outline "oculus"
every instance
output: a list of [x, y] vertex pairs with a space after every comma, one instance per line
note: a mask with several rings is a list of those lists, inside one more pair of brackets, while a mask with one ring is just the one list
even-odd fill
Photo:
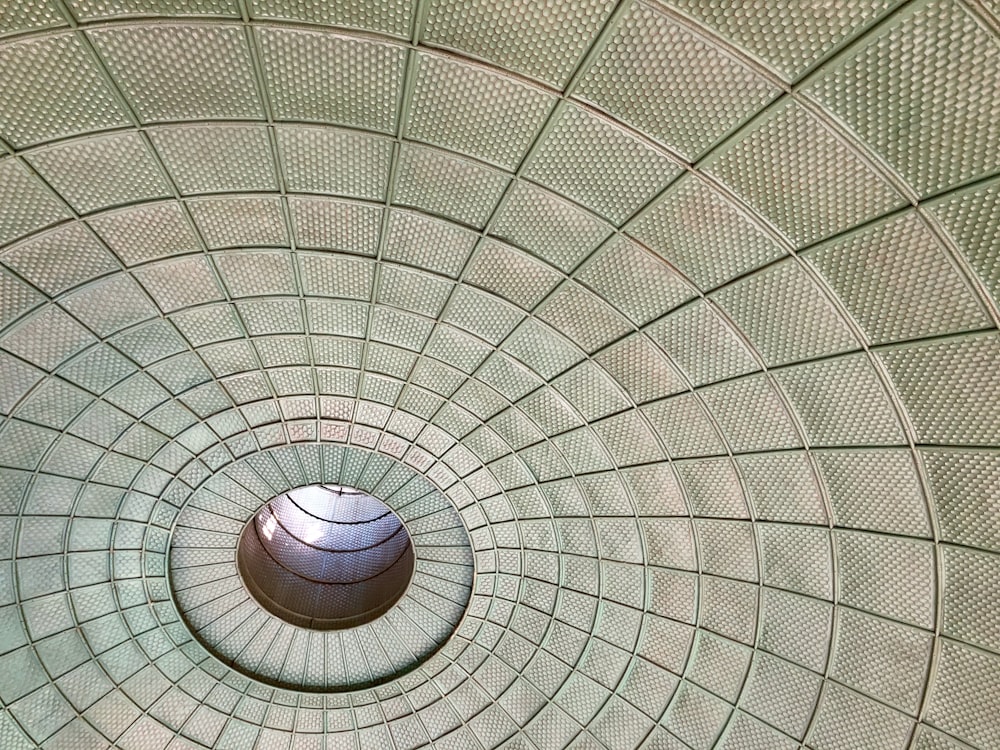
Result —
[[412, 541], [400, 518], [385, 503], [355, 488], [327, 484], [302, 486], [279, 495], [264, 504], [246, 526], [238, 542], [237, 565], [245, 586], [262, 607], [292, 625], [318, 630], [350, 628], [370, 622], [388, 611], [405, 593], [413, 576], [415, 557]]

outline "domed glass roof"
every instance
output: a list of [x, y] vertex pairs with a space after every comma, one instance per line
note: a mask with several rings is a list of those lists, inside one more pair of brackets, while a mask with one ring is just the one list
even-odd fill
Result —
[[[0, 747], [6, 748], [595, 748], [989, 750], [1000, 736], [1000, 11], [996, 1], [396, 0], [362, 3], [285, 0], [0, 0]], [[311, 486], [355, 488], [390, 507], [412, 540], [413, 573], [396, 603], [366, 623], [318, 630], [330, 615], [273, 576], [256, 584], [260, 598], [301, 608], [294, 624], [261, 605], [240, 565], [240, 535], [250, 528], [259, 540], [290, 491]], [[294, 574], [337, 587], [319, 567]]]

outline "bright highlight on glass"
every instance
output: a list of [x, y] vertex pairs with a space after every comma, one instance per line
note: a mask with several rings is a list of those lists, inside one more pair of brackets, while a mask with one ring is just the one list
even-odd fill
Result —
[[386, 504], [358, 490], [337, 485], [309, 485], [274, 497], [259, 510], [241, 535], [237, 556], [239, 571], [248, 590], [264, 608], [293, 625], [320, 630], [354, 627], [374, 620], [393, 606], [405, 592], [414, 571], [414, 552], [410, 537], [398, 516]]

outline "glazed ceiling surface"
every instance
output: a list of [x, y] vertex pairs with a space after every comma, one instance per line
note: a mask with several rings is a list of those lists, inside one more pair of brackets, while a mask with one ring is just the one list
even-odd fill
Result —
[[[1000, 186], [1000, 7], [992, 0], [704, 2], [700, 0], [391, 0], [359, 4], [273, 0], [0, 0], [0, 748], [468, 748], [983, 749], [1000, 747]], [[355, 486], [392, 506], [413, 537], [417, 572], [404, 598], [384, 616], [355, 630], [309, 631], [276, 621], [241, 587], [234, 556], [240, 529], [269, 498], [315, 482]]]

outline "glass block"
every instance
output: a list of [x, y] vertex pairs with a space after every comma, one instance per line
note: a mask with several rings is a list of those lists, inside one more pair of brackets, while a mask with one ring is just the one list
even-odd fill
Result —
[[577, 202], [617, 225], [622, 223], [680, 174], [680, 168], [670, 159], [618, 127], [575, 106], [566, 105], [555, 118], [554, 123], [532, 155], [524, 175]]
[[752, 651], [746, 647], [701, 630], [696, 637], [688, 673], [688, 678], [694, 683], [723, 698], [728, 702], [735, 702], [747, 673], [749, 667]]
[[49, 737], [74, 717], [74, 711], [67, 701], [53, 686], [49, 685], [16, 702], [9, 709], [32, 738], [39, 743]]
[[789, 590], [823, 599], [831, 599], [833, 591], [833, 565], [829, 532], [825, 529], [775, 524], [759, 524], [757, 530], [760, 548], [764, 585]]
[[292, 254], [285, 252], [269, 252], [261, 251], [249, 253], [225, 253], [214, 256], [216, 266], [231, 295], [236, 298], [269, 295], [295, 295], [297, 291]]
[[804, 72], [823, 58], [833, 49], [869, 26], [888, 10], [900, 4], [889, 0], [884, 0], [861, 7], [836, 7], [812, 0], [799, 0], [782, 7], [782, 15], [767, 12], [762, 8], [747, 8], [747, 12], [739, 18], [716, 9], [705, 8], [694, 0], [683, 0], [677, 5], [680, 10], [717, 31], [762, 61], [788, 81], [794, 81]]
[[374, 256], [377, 251], [381, 229], [382, 211], [374, 207], [320, 199], [293, 199], [289, 200], [294, 233], [300, 247], [326, 249]]
[[[996, 122], [1000, 119], [997, 80], [1000, 68], [993, 58], [996, 41], [979, 19], [962, 7], [943, 2], [926, 2], [895, 14], [891, 21], [863, 39], [860, 45], [828, 65], [805, 89], [844, 122], [900, 173], [920, 195], [927, 195], [966, 180], [995, 172], [1000, 163], [984, 144], [996, 136]], [[958, 81], [963, 91], [982, 91], [977, 96], [945, 96], [939, 92], [945, 81]], [[879, 114], [874, 118], [862, 102], [880, 101]], [[920, 111], [919, 126], [905, 125], [912, 111]], [[966, 60], [983, 59], [983, 65], [967, 66]]]
[[88, 35], [142, 122], [207, 119], [259, 119], [262, 113], [246, 39], [240, 28], [218, 24], [202, 25], [160, 24], [92, 30]]
[[171, 15], [192, 16], [205, 15], [239, 17], [239, 12], [231, 0], [70, 0], [69, 5], [79, 18], [94, 19], [123, 15]]
[[840, 682], [911, 714], [915, 714], [922, 696], [932, 645], [932, 636], [928, 633], [846, 609], [839, 613], [837, 637], [834, 642], [834, 652], [830, 675]]
[[780, 93], [777, 87], [717, 47], [709, 43], [655, 8], [638, 2], [628, 10], [582, 77], [576, 89], [577, 94], [679, 152], [694, 161], [723, 136], [744, 122]]
[[940, 200], [929, 204], [931, 213], [944, 225], [975, 274], [995, 303], [1000, 302], [1000, 268], [993, 250], [998, 240], [1000, 201], [1000, 183], [994, 180], [982, 185], [949, 194]]
[[286, 120], [322, 122], [390, 133], [394, 133], [397, 114], [397, 101], [402, 83], [406, 51], [402, 46], [368, 40], [340, 37], [329, 34], [287, 29], [262, 28], [257, 31], [265, 77], [275, 118]]
[[679, 392], [685, 388], [680, 375], [656, 346], [651, 343], [647, 337], [640, 335], [633, 335], [614, 345], [603, 350], [594, 359], [615, 378], [635, 403], [639, 404]]
[[704, 168], [728, 184], [753, 207], [771, 221], [799, 248], [883, 214], [903, 204], [902, 198], [845, 145], [802, 108], [788, 98], [772, 107], [735, 141], [730, 142], [710, 156]]
[[588, 362], [583, 362], [554, 381], [553, 385], [557, 391], [589, 421], [628, 408], [628, 403], [620, 391], [601, 369]]
[[63, 25], [65, 21], [54, 7], [47, 3], [38, 4], [30, 0], [21, 0], [12, 4], [6, 16], [0, 24], [0, 35], [14, 34], [26, 30]]
[[685, 460], [675, 462], [675, 468], [693, 515], [703, 517], [736, 518], [744, 519], [749, 518], [746, 501], [735, 466], [731, 460], [725, 459]]
[[136, 271], [135, 276], [146, 291], [163, 311], [168, 313], [205, 303], [218, 302], [224, 298], [215, 274], [208, 260], [202, 257], [194, 257], [175, 261], [163, 262], [148, 266]]
[[793, 750], [799, 746], [796, 741], [745, 713], [736, 711], [727, 727], [727, 731], [720, 740], [720, 750], [735, 750], [739, 748], [768, 748], [774, 750]]
[[674, 458], [717, 455], [725, 453], [725, 447], [715, 425], [710, 418], [702, 402], [693, 394], [684, 394], [644, 406], [642, 410], [649, 420], [653, 428], [663, 441], [669, 455]]
[[172, 315], [170, 319], [194, 347], [210, 343], [238, 338], [244, 336], [244, 331], [231, 305], [227, 304], [208, 305], [188, 311], [183, 310]]
[[83, 213], [114, 205], [170, 196], [170, 190], [144, 142], [138, 134], [132, 132], [101, 137], [94, 137], [36, 151], [29, 158], [29, 162], [78, 212]]
[[826, 664], [828, 652], [831, 646], [832, 616], [833, 607], [829, 603], [785, 591], [767, 588], [762, 591], [760, 648], [816, 672], [822, 672]]
[[16, 320], [27, 311], [43, 302], [44, 297], [10, 274], [0, 270], [0, 293], [4, 294], [0, 305], [0, 325], [5, 327]]
[[129, 124], [126, 116], [117, 103], [108, 84], [90, 58], [81, 40], [70, 32], [5, 44], [0, 51], [0, 65], [7, 72], [0, 83], [0, 97], [6, 104], [0, 118], [0, 134], [17, 148], [64, 136]]
[[944, 632], [951, 637], [1000, 653], [1000, 617], [997, 612], [997, 575], [1000, 559], [997, 555], [947, 545], [944, 549], [944, 575], [945, 581], [944, 606]]
[[685, 681], [676, 693], [663, 719], [664, 726], [690, 746], [699, 750], [706, 750], [713, 746], [730, 714], [731, 707], [723, 701]]
[[749, 581], [758, 581], [755, 535], [750, 522], [709, 520], [696, 520], [695, 526], [699, 543], [702, 568], [706, 573]]
[[927, 722], [953, 735], [974, 745], [988, 744], [991, 740], [995, 717], [992, 700], [986, 700], [985, 696], [995, 696], [1000, 688], [997, 667], [997, 656], [979, 651], [963, 645], [945, 641], [942, 645], [937, 677], [933, 682], [927, 712]]
[[479, 337], [494, 345], [499, 344], [522, 319], [523, 315], [518, 309], [492, 296], [464, 286], [459, 285], [450, 298], [447, 309], [441, 319], [445, 322]]
[[664, 456], [651, 430], [636, 412], [628, 412], [609, 418], [593, 426], [595, 431], [610, 453], [615, 464], [620, 467], [653, 462], [662, 460]]
[[47, 306], [29, 316], [0, 338], [0, 346], [17, 355], [47, 370], [52, 370], [69, 357], [81, 351], [95, 341], [94, 336], [72, 317], [55, 306]]
[[608, 305], [580, 286], [571, 282], [567, 282], [556, 290], [538, 309], [538, 317], [591, 353], [630, 331], [631, 325]]
[[95, 282], [65, 297], [62, 302], [63, 307], [79, 321], [101, 336], [107, 336], [115, 332], [155, 316], [157, 311], [134, 280], [123, 273]]
[[469, 64], [440, 55], [420, 53], [417, 60], [417, 71], [409, 119], [405, 126], [405, 136], [476, 158], [509, 170], [517, 167], [550, 112], [555, 97], [542, 90]]

